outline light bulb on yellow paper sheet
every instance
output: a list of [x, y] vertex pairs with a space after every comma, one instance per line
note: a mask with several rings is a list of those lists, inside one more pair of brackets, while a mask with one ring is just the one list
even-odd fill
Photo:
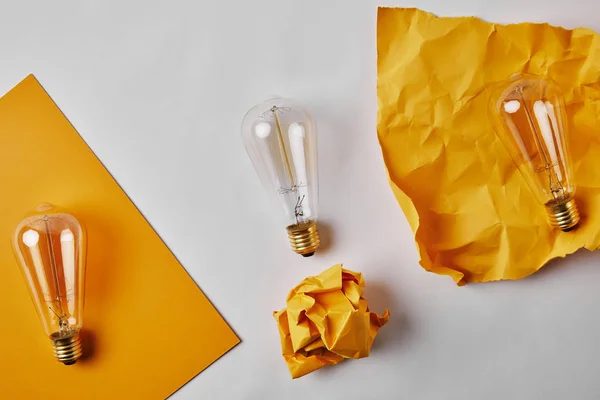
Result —
[[264, 186], [277, 208], [278, 213], [284, 216], [289, 240], [293, 251], [306, 257], [312, 256], [320, 245], [320, 241], [316, 224], [317, 220], [318, 192], [317, 154], [316, 128], [309, 114], [292, 100], [280, 98], [273, 98], [252, 108], [243, 119], [242, 134], [246, 149]]
[[550, 224], [564, 231], [570, 231], [578, 224], [580, 217], [574, 198], [575, 186], [572, 176], [572, 169], [567, 141], [567, 123], [563, 96], [557, 85], [549, 79], [525, 75], [516, 75], [502, 89], [499, 97], [493, 106], [499, 126], [498, 135], [530, 187], [539, 202], [545, 206]]
[[16, 257], [20, 265], [31, 297], [43, 327], [52, 342], [56, 358], [66, 365], [74, 364], [83, 354], [80, 336], [84, 302], [85, 264], [85, 238], [83, 228], [77, 219], [71, 215], [53, 210], [52, 205], [44, 204], [38, 207], [38, 212], [22, 221], [17, 227], [14, 235], [13, 242]]

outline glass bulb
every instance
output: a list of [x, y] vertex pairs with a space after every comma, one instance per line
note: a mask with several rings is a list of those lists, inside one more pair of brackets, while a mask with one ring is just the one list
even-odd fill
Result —
[[83, 319], [85, 268], [85, 237], [83, 229], [78, 220], [71, 215], [56, 211], [49, 205], [43, 205], [38, 208], [38, 213], [25, 219], [17, 226], [13, 240], [14, 249], [31, 297], [45, 332], [52, 341], [55, 355], [59, 361], [67, 365], [74, 364], [82, 354], [82, 347], [79, 334], [82, 328]]
[[566, 114], [563, 96], [558, 86], [550, 79], [527, 75], [519, 75], [514, 77], [502, 87], [501, 93], [494, 105], [494, 112], [499, 128], [497, 133], [501, 141], [508, 151], [540, 204], [545, 206], [550, 224], [564, 231], [572, 230], [578, 223], [580, 218], [574, 198], [576, 188], [572, 177], [570, 156], [568, 152]]
[[274, 98], [253, 107], [245, 116], [242, 123], [242, 134], [246, 149], [263, 185], [277, 208], [279, 214], [283, 216], [292, 249], [297, 253], [307, 257], [313, 255], [319, 246], [320, 241], [316, 225], [317, 217], [318, 193], [317, 152], [316, 130], [313, 121], [306, 111], [292, 100], [280, 98]]

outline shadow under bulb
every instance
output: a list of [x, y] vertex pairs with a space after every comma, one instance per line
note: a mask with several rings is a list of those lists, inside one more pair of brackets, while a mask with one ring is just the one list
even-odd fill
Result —
[[25, 219], [17, 226], [13, 239], [13, 247], [27, 285], [32, 300], [45, 332], [51, 341], [57, 360], [67, 365], [74, 364], [83, 353], [80, 335], [83, 319], [85, 272], [85, 255], [86, 248], [84, 231], [79, 221], [71, 215], [55, 211], [51, 205], [38, 206], [37, 213]]
[[321, 244], [317, 228], [318, 182], [316, 129], [310, 115], [292, 100], [280, 98], [273, 98], [252, 108], [245, 116], [242, 123], [242, 135], [247, 152], [264, 186], [279, 214], [283, 216], [292, 250], [305, 257], [312, 256]]

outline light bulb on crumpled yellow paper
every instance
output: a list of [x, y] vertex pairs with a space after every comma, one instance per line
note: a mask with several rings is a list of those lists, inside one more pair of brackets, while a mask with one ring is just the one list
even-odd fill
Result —
[[24, 219], [16, 228], [13, 240], [13, 247], [27, 285], [32, 300], [45, 332], [51, 340], [56, 358], [65, 365], [74, 364], [83, 354], [80, 336], [82, 325], [84, 298], [86, 251], [84, 230], [81, 224], [74, 216], [57, 210], [48, 204], [42, 204], [37, 209], [37, 213]]
[[[378, 106], [377, 133], [391, 188], [411, 227], [423, 269], [441, 275], [450, 276], [458, 284], [521, 279], [538, 271], [552, 259], [564, 257], [582, 248], [594, 250], [600, 247], [600, 191], [595, 189], [600, 186], [600, 144], [598, 140], [600, 93], [598, 83], [600, 35], [586, 28], [567, 29], [547, 24], [529, 23], [502, 25], [471, 17], [441, 17], [416, 9], [378, 8], [377, 78]], [[574, 198], [582, 217], [577, 228], [566, 234], [548, 224], [546, 209], [533, 194], [500, 140], [490, 107], [491, 94], [497, 102], [500, 94], [492, 90], [516, 72], [524, 72], [552, 78], [563, 92], [568, 113], [569, 149], [577, 191]], [[454, 57], [457, 43], [467, 57]]]
[[245, 116], [242, 123], [242, 135], [247, 152], [272, 202], [279, 209], [276, 214], [283, 214], [290, 243], [293, 251], [305, 257], [312, 256], [321, 244], [317, 228], [318, 185], [316, 128], [308, 113], [291, 99], [274, 98], [255, 106]]
[[369, 356], [371, 347], [379, 329], [389, 321], [389, 313], [387, 308], [381, 316], [369, 311], [367, 300], [362, 297], [366, 285], [361, 273], [343, 269], [340, 263], [315, 276], [308, 277], [291, 290], [286, 300], [286, 309], [273, 313], [278, 325], [283, 356], [292, 378], [298, 378], [325, 366], [337, 364], [347, 358], [357, 359]]
[[572, 176], [572, 169], [567, 140], [567, 123], [563, 96], [558, 86], [550, 79], [529, 75], [516, 75], [502, 87], [500, 94], [494, 103], [492, 111], [495, 115], [498, 126], [497, 133], [503, 144], [509, 153], [537, 199], [546, 209], [550, 224], [564, 231], [569, 231], [575, 228], [580, 219], [578, 209], [574, 199], [575, 185]]

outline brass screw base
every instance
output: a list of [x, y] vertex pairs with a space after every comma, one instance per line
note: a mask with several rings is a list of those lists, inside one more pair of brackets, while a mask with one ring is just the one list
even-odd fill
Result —
[[567, 232], [573, 229], [580, 221], [580, 216], [574, 198], [566, 202], [555, 204], [546, 204], [546, 209], [549, 221], [552, 226], [560, 228], [563, 231]]
[[320, 240], [316, 225], [316, 221], [308, 221], [297, 224], [291, 225], [286, 228], [291, 247], [294, 252], [303, 256], [306, 257], [312, 256], [318, 248], [320, 244]]
[[75, 331], [71, 335], [63, 336], [58, 332], [53, 333], [50, 337], [57, 360], [66, 365], [73, 365], [83, 354], [81, 341], [80, 339], [79, 332]]

